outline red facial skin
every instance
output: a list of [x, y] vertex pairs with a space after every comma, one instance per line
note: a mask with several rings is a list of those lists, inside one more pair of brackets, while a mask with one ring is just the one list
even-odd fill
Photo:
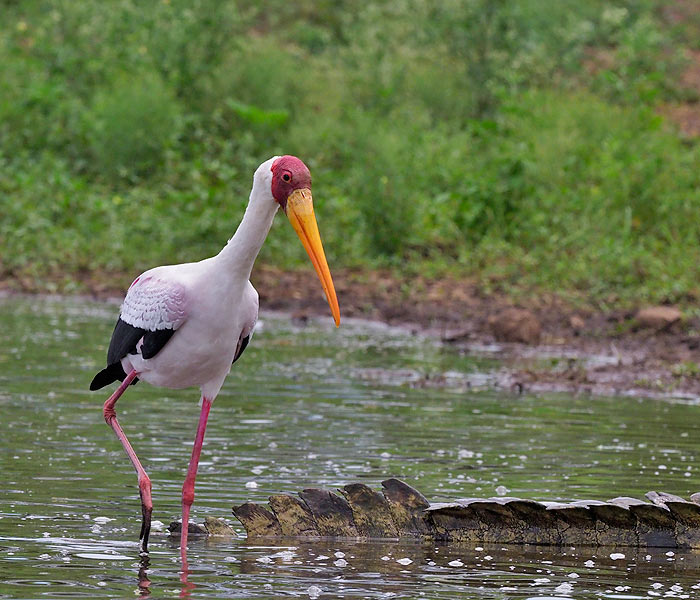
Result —
[[272, 175], [271, 191], [274, 198], [286, 212], [287, 199], [296, 189], [311, 189], [311, 177], [309, 169], [299, 158], [290, 155], [286, 155], [277, 159], [271, 167]]

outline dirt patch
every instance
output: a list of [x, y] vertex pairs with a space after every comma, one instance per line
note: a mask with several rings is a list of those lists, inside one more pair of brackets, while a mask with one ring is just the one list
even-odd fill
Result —
[[681, 87], [695, 92], [700, 95], [700, 50], [686, 49], [685, 56], [687, 60], [687, 64], [681, 76], [680, 83]]
[[[333, 273], [342, 316], [377, 320], [427, 334], [466, 353], [492, 356], [502, 361], [503, 367], [496, 373], [477, 377], [474, 387], [493, 386], [520, 391], [562, 391], [614, 395], [666, 396], [700, 398], [700, 319], [686, 314], [676, 320], [647, 321], [637, 309], [603, 312], [589, 308], [574, 307], [552, 294], [534, 294], [517, 304], [505, 294], [488, 292], [471, 280], [455, 278], [399, 277], [385, 271], [334, 269]], [[257, 266], [251, 281], [259, 289], [261, 309], [289, 311], [296, 322], [302, 323], [313, 317], [331, 315], [320, 285], [313, 270], [283, 271], [267, 266]], [[504, 341], [502, 328], [494, 325], [500, 317], [512, 318], [514, 308], [526, 310], [539, 326], [539, 335], [530, 337], [531, 344]], [[85, 275], [80, 281], [95, 299], [120, 298], [132, 279], [130, 275]], [[450, 385], [440, 377], [410, 382], [416, 386]], [[15, 281], [0, 282], [0, 290], [37, 291], [24, 288]]]
[[688, 138], [695, 138], [700, 137], [700, 104], [698, 100], [700, 96], [700, 50], [686, 49], [685, 54], [687, 62], [678, 82], [679, 88], [692, 98], [692, 101], [677, 103], [668, 103], [660, 106], [658, 111], [677, 126], [680, 134]]
[[700, 137], [700, 104], [665, 104], [660, 109], [661, 113], [678, 127], [680, 133], [684, 136], [690, 138], [695, 138]]
[[659, 9], [661, 18], [675, 32], [675, 36], [683, 40], [688, 46], [684, 51], [686, 63], [677, 81], [677, 87], [689, 101], [677, 103], [668, 103], [659, 107], [659, 112], [677, 126], [680, 133], [689, 138], [696, 138], [700, 136], [700, 50], [694, 48], [700, 32], [700, 15], [697, 0], [673, 0], [668, 2], [660, 3]]
[[598, 47], [590, 46], [584, 49], [584, 57], [582, 65], [584, 70], [590, 78], [597, 75], [602, 71], [612, 70], [616, 65], [615, 49], [607, 47]]
[[700, 35], [700, 15], [697, 0], [668, 0], [660, 4], [659, 8], [661, 16], [668, 25], [680, 29], [685, 39], [690, 41], [697, 40]]

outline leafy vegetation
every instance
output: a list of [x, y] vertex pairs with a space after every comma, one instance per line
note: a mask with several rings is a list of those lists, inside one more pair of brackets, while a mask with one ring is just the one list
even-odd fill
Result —
[[[231, 0], [162, 0], [145, 4], [134, 1], [3, 0], [0, 41], [0, 274], [69, 289], [84, 273], [134, 271], [161, 263], [197, 259], [215, 253], [233, 232], [246, 204], [253, 168], [274, 154], [295, 153], [311, 166], [321, 228], [332, 265], [390, 266], [401, 272], [460, 273], [513, 293], [534, 287], [603, 302], [682, 301], [699, 296], [700, 145], [683, 137], [661, 116], [660, 105], [697, 100], [697, 92], [679, 84], [697, 23], [669, 22], [656, 0], [558, 0], [468, 0], [379, 2], [265, 0], [255, 5]], [[278, 221], [262, 252], [262, 260], [293, 267], [304, 257], [291, 229]]]

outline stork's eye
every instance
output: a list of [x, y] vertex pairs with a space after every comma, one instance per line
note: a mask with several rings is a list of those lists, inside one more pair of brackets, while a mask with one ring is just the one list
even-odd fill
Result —
[[291, 175], [288, 173], [284, 173], [282, 177], [283, 181], [288, 182], [292, 181], [291, 180]]

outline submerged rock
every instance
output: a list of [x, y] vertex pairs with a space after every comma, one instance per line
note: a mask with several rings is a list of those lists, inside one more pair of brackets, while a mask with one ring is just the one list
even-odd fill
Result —
[[208, 534], [212, 536], [229, 537], [237, 537], [237, 534], [233, 528], [221, 519], [213, 518], [215, 517], [206, 516], [204, 526]]
[[[207, 516], [203, 525], [190, 521], [188, 525], [188, 535], [201, 536], [239, 537], [235, 530], [221, 519]], [[180, 521], [172, 521], [167, 528], [171, 535], [180, 535], [182, 525]]]
[[[190, 521], [188, 524], [188, 535], [208, 535], [207, 529], [203, 526]], [[173, 521], [168, 525], [168, 530], [171, 535], [179, 535], [181, 531], [182, 525], [181, 521]]]

